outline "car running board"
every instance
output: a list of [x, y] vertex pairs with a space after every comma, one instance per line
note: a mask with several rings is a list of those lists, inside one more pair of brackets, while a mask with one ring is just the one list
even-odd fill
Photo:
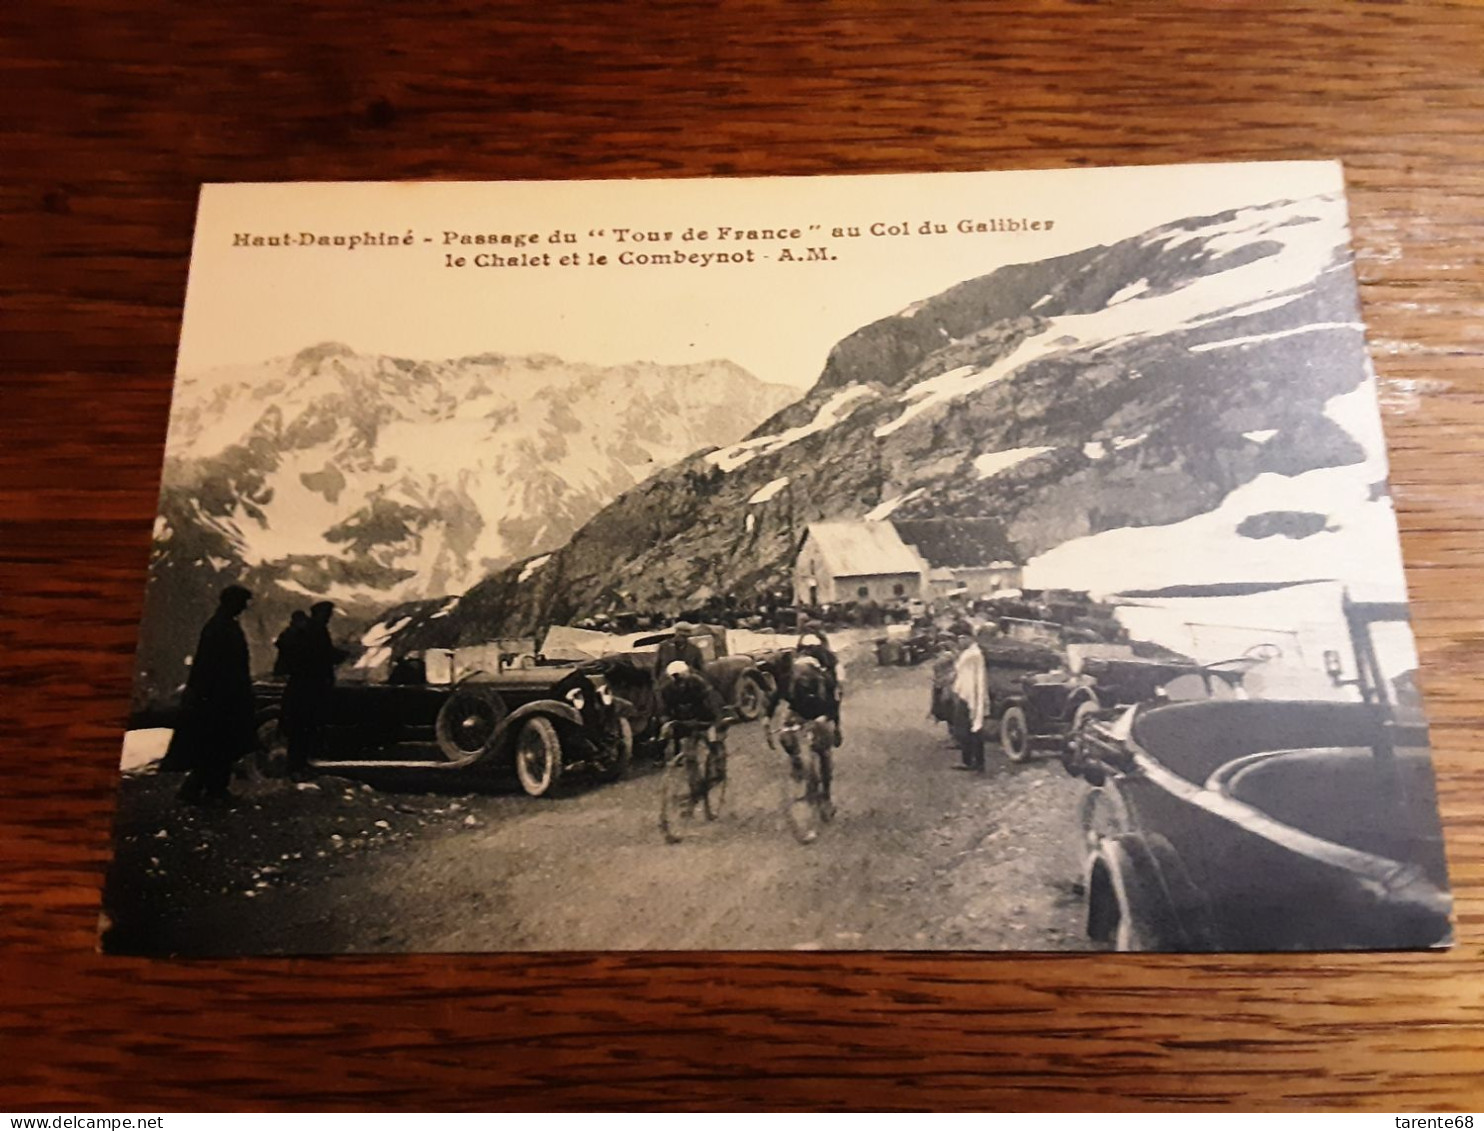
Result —
[[351, 760], [319, 761], [311, 760], [309, 764], [312, 769], [332, 774], [336, 769], [435, 769], [468, 769], [469, 762], [406, 760]]

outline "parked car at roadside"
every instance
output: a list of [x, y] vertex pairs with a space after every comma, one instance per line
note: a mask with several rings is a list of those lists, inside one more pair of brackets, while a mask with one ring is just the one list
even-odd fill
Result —
[[[989, 645], [980, 645], [984, 658], [989, 700], [986, 716], [986, 733], [991, 736], [1002, 733], [1006, 713], [1024, 700], [1024, 680], [1038, 674], [1063, 668], [1065, 660], [1056, 626], [1036, 622], [1032, 629], [1016, 629], [1014, 635], [1006, 634]], [[955, 666], [958, 652], [953, 637], [941, 634], [936, 643], [929, 709], [930, 716], [950, 725], [953, 715]]]
[[1191, 660], [1157, 659], [1137, 656], [1130, 645], [1090, 644], [1075, 643], [1066, 645], [1066, 663], [1053, 669], [1022, 676], [1018, 690], [1007, 692], [999, 712], [1001, 749], [1011, 761], [1025, 761], [1038, 751], [1060, 755], [1072, 739], [1088, 722], [1124, 707], [1158, 699], [1166, 686], [1177, 680], [1221, 681], [1234, 688], [1240, 684], [1247, 657], [1224, 664], [1200, 665]]
[[873, 649], [878, 664], [882, 666], [916, 666], [936, 653], [939, 641], [939, 634], [935, 628], [910, 624], [888, 625], [885, 635], [873, 640]]
[[1240, 699], [1222, 692], [1228, 681], [1170, 683], [1164, 701], [1145, 702], [1082, 728], [1067, 756], [1067, 768], [1093, 785], [1081, 804], [1089, 937], [1122, 950], [1263, 950], [1426, 947], [1444, 945], [1449, 937], [1451, 908], [1425, 723], [1419, 714], [1399, 701], [1381, 671], [1371, 626], [1407, 618], [1404, 604], [1346, 602], [1344, 609], [1356, 656], [1356, 679], [1336, 682], [1356, 685], [1362, 701]]
[[[404, 667], [398, 670], [399, 682], [338, 684], [332, 691], [320, 755], [310, 763], [314, 770], [352, 776], [375, 776], [379, 782], [418, 781], [447, 777], [474, 784], [492, 784], [513, 775], [527, 795], [548, 796], [565, 780], [584, 777], [608, 782], [623, 776], [634, 750], [628, 704], [614, 695], [603, 675], [569, 666], [471, 673], [454, 684], [408, 682]], [[286, 750], [281, 721], [283, 683], [256, 684], [259, 741], [258, 768], [269, 775], [283, 772]]]
[[[542, 646], [543, 663], [574, 663], [581, 670], [603, 678], [625, 702], [635, 739], [640, 745], [653, 741], [658, 731], [653, 666], [660, 644], [673, 639], [673, 631], [622, 636], [556, 625], [549, 630]], [[690, 637], [705, 659], [705, 673], [740, 721], [751, 721], [770, 711], [791, 664], [792, 647], [731, 652], [728, 629], [717, 625], [695, 625]]]

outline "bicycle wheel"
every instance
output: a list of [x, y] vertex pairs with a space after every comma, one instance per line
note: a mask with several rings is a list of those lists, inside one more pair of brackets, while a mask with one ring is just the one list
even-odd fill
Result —
[[833, 781], [834, 755], [838, 733], [835, 726], [827, 720], [816, 720], [810, 735], [820, 773], [820, 784], [817, 806], [821, 822], [828, 823], [833, 821], [836, 812], [833, 800]]
[[785, 761], [785, 811], [791, 832], [800, 843], [810, 843], [817, 839], [821, 822], [822, 787], [818, 755], [812, 744], [806, 741], [800, 743], [799, 761], [803, 770], [799, 777], [793, 775], [791, 761]]
[[726, 753], [724, 746], [714, 751], [708, 746], [705, 757], [703, 795], [704, 810], [707, 820], [715, 820], [719, 817], [724, 806], [727, 786]]
[[688, 750], [683, 749], [668, 760], [661, 776], [661, 800], [659, 821], [661, 830], [668, 843], [679, 843], [691, 826], [695, 807], [698, 784], [698, 775], [695, 760]]

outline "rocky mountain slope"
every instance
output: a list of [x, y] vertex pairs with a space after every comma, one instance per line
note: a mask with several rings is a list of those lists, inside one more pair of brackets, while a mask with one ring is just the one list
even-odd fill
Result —
[[245, 583], [260, 595], [248, 619], [260, 659], [291, 608], [329, 597], [352, 615], [373, 616], [400, 602], [457, 593], [506, 564], [558, 547], [614, 497], [691, 452], [730, 443], [799, 394], [794, 388], [764, 383], [728, 361], [671, 367], [643, 362], [608, 368], [564, 362], [554, 357], [485, 355], [438, 362], [360, 355], [341, 345], [324, 343], [289, 357], [180, 379], [173, 408], [140, 659], [141, 678], [154, 688], [174, 681], [220, 586]]
[[[454, 611], [465, 639], [523, 631], [614, 607], [678, 608], [712, 591], [744, 594], [786, 582], [797, 541], [811, 520], [998, 515], [1028, 557], [1101, 532], [1173, 524], [1213, 511], [1243, 484], [1365, 463], [1368, 454], [1331, 409], [1353, 403], [1367, 369], [1340, 199], [1317, 197], [1183, 219], [1118, 243], [1036, 263], [1010, 266], [923, 300], [840, 341], [810, 394], [772, 416], [745, 439], [691, 457], [619, 496], [537, 569], [512, 566], [469, 590]], [[1294, 524], [1291, 536], [1329, 527], [1329, 517]], [[1237, 538], [1238, 514], [1218, 538]]]

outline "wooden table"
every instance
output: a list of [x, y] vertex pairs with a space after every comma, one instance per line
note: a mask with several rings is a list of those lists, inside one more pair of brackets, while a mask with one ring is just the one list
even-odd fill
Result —
[[[394, 14], [365, 4], [222, 0], [200, 5], [40, 0], [0, 12], [0, 433], [0, 740], [0, 1108], [96, 1110], [294, 1107], [733, 1106], [1100, 1108], [1238, 1105], [1412, 1110], [1484, 1106], [1484, 782], [1477, 729], [1484, 719], [1484, 493], [1477, 487], [1484, 394], [1484, 6], [1468, 3], [875, 3], [492, 6], [425, 1]], [[1383, 392], [1458, 902], [1458, 945], [1445, 954], [1262, 957], [659, 955], [156, 962], [95, 956], [93, 939], [198, 183], [202, 181], [459, 177], [481, 179], [953, 170], [1322, 157], [1346, 161], [1365, 312]]]

